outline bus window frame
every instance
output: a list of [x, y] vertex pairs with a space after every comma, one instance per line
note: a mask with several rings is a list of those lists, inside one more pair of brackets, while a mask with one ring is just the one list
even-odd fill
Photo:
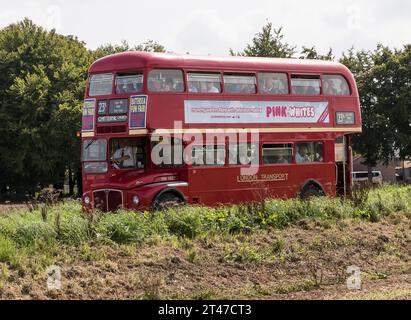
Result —
[[[311, 139], [309, 140], [299, 140], [294, 142], [294, 164], [299, 165], [311, 165], [326, 164], [332, 161], [326, 156], [326, 145], [328, 140], [322, 139]], [[324, 158], [322, 162], [303, 162], [297, 163], [296, 158], [297, 152], [296, 147], [297, 149], [297, 144], [308, 143], [317, 143], [322, 141], [324, 150], [323, 151], [323, 156]]]
[[[296, 161], [296, 150], [295, 146], [297, 142], [293, 141], [292, 142], [288, 141], [287, 142], [281, 141], [277, 141], [273, 142], [269, 141], [265, 141], [260, 143], [260, 166], [288, 166], [297, 164]], [[279, 144], [277, 145], [286, 144], [291, 144], [292, 146], [292, 161], [288, 163], [264, 163], [263, 152], [263, 147], [264, 145], [268, 145], [270, 144], [274, 145]]]
[[[157, 68], [159, 67], [155, 67], [151, 68], [147, 68], [146, 73], [147, 80], [145, 81], [145, 85], [143, 82], [143, 88], [145, 88], [145, 92], [149, 95], [158, 95], [156, 94], [163, 95], [168, 95], [172, 94], [177, 95], [185, 95], [188, 93], [187, 88], [187, 81], [185, 72], [186, 70], [181, 67], [173, 67], [175, 68], [167, 67], [163, 67]], [[149, 81], [150, 81], [149, 77], [151, 72], [157, 70], [176, 70], [181, 71], [182, 75], [183, 87], [184, 85], [183, 91], [151, 91], [149, 88]]]
[[222, 165], [213, 164], [213, 165], [202, 164], [200, 165], [195, 165], [193, 162], [189, 164], [184, 164], [189, 168], [193, 169], [197, 169], [222, 168], [226, 168], [228, 163], [227, 162], [227, 149], [228, 145], [227, 143], [221, 144], [212, 144], [202, 143], [204, 144], [196, 143], [192, 143], [188, 145], [191, 147], [191, 152], [196, 147], [202, 147], [213, 146], [217, 147], [220, 146], [224, 146], [225, 157], [224, 158], [224, 164]]
[[[115, 78], [114, 76], [113, 87], [113, 91], [115, 96], [122, 97], [124, 96], [129, 98], [130, 96], [141, 95], [148, 91], [146, 89], [147, 82], [146, 78], [147, 80], [146, 70], [143, 68], [139, 69], [138, 69], [127, 71], [121, 72], [123, 71], [118, 71], [114, 72]], [[143, 75], [143, 83], [141, 92], [133, 93], [117, 93], [116, 88], [116, 86], [117, 78], [126, 75], [133, 76], [131, 75], [136, 75], [137, 73]]]
[[[236, 164], [230, 164], [230, 154], [229, 156], [230, 148], [230, 143], [226, 142], [226, 165], [224, 165], [228, 168], [233, 168], [237, 167], [238, 168], [248, 167], [253, 163], [245, 164], [238, 163]], [[258, 147], [259, 154], [258, 161], [259, 167], [260, 165], [262, 160], [261, 149], [261, 143], [262, 142], [258, 143]], [[252, 145], [253, 144], [257, 144], [257, 143], [255, 143], [241, 142], [237, 141], [237, 147], [240, 143], [244, 144], [248, 144]]]
[[[103, 72], [93, 73], [89, 73], [87, 79], [87, 84], [86, 88], [87, 90], [86, 92], [88, 97], [93, 98], [102, 97], [106, 97], [104, 98], [108, 99], [108, 97], [115, 95], [115, 85], [116, 71], [112, 71], [110, 72]], [[106, 75], [111, 74], [112, 76], [112, 84], [111, 93], [103, 95], [91, 95], [90, 93], [91, 77], [94, 76], [99, 75], [103, 75], [106, 74]]]
[[[282, 71], [264, 70], [258, 70], [260, 71], [256, 72], [257, 82], [257, 94], [263, 96], [263, 97], [278, 96], [284, 97], [292, 95], [291, 90], [291, 73], [286, 71]], [[260, 74], [266, 74], [268, 73], [274, 73], [285, 74], [287, 78], [287, 80], [288, 92], [285, 94], [271, 94], [260, 91], [260, 83], [259, 78], [260, 80]]]
[[[321, 92], [323, 96], [328, 97], [335, 97], [339, 98], [348, 97], [352, 97], [353, 95], [353, 89], [351, 85], [351, 83], [343, 74], [337, 73], [321, 73], [320, 77], [321, 79]], [[347, 95], [336, 95], [324, 94], [323, 89], [324, 88], [323, 83], [324, 81], [323, 76], [341, 76], [346, 82], [349, 92], [349, 94]]]
[[[232, 96], [232, 95], [251, 96], [258, 95], [259, 93], [258, 78], [258, 72], [256, 71], [245, 71], [247, 70], [234, 71], [227, 69], [228, 70], [221, 71], [222, 89], [222, 94]], [[225, 85], [224, 76], [227, 75], [235, 75], [242, 76], [240, 75], [249, 76], [254, 76], [255, 78], [255, 85], [256, 91], [253, 93], [239, 93], [227, 92], [225, 89]]]
[[[324, 96], [323, 93], [323, 86], [322, 77], [323, 73], [311, 73], [297, 72], [299, 73], [290, 72], [289, 74], [289, 78], [290, 84], [289, 91], [291, 96], [302, 97], [317, 97]], [[292, 78], [294, 76], [313, 76], [318, 77], [318, 78], [320, 85], [320, 90], [319, 94], [313, 95], [303, 94], [299, 94], [293, 93]], [[313, 79], [312, 79], [310, 80], [315, 80]]]
[[[185, 76], [184, 78], [186, 91], [185, 92], [186, 94], [191, 95], [197, 96], [202, 95], [216, 96], [224, 94], [224, 86], [223, 71], [219, 70], [205, 69], [185, 69]], [[189, 92], [188, 87], [189, 86], [188, 75], [189, 73], [193, 73], [214, 74], [219, 74], [220, 76], [220, 85], [221, 91], [217, 93], [209, 92]]]
[[[156, 142], [159, 143], [159, 142], [150, 140], [149, 138], [148, 143], [148, 144], [150, 148], [150, 152], [149, 161], [151, 167], [149, 168], [156, 170], [162, 170], [179, 169], [188, 167], [184, 160], [184, 154], [185, 144], [183, 140], [182, 142], [182, 164], [175, 164], [175, 163], [168, 165], [165, 164], [161, 165], [154, 164], [151, 158], [151, 154]], [[172, 157], [173, 163], [174, 161], [174, 154], [173, 152]], [[175, 136], [171, 136], [172, 139], [175, 139]]]
[[[140, 172], [142, 171], [146, 172], [148, 168], [149, 169], [152, 169], [153, 164], [151, 160], [151, 156], [150, 158], [145, 150], [145, 160], [144, 158], [145, 163], [144, 168], [130, 167], [132, 168], [125, 168], [117, 169], [113, 168], [111, 158], [110, 152], [110, 148], [112, 140], [118, 140], [122, 139], [125, 140], [139, 139], [143, 139], [144, 143], [144, 147], [145, 149], [148, 143], [147, 140], [147, 136], [142, 136], [136, 135], [138, 136], [111, 136], [105, 140], [107, 140], [107, 158], [106, 162], [108, 163], [108, 169], [107, 173], [111, 173], [110, 174], [118, 172], [123, 172], [136, 171]], [[151, 155], [151, 151], [150, 149], [150, 153]]]

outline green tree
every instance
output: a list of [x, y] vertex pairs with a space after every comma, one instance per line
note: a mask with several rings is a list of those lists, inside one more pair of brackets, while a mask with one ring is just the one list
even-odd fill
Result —
[[399, 154], [403, 159], [410, 155], [410, 114], [409, 109], [410, 101], [410, 70], [409, 64], [410, 58], [407, 45], [404, 50], [393, 50], [379, 44], [373, 52], [361, 50], [355, 53], [353, 49], [344, 54], [340, 62], [346, 65], [355, 75], [359, 92], [363, 119], [363, 134], [354, 136], [354, 149], [363, 155], [369, 172], [369, 180], [372, 181], [372, 168], [379, 161], [387, 163]]
[[80, 142], [76, 137], [76, 132], [80, 127], [82, 102], [88, 65], [92, 62], [92, 57], [82, 42], [73, 37], [59, 35], [53, 30], [49, 32], [25, 19], [24, 21], [8, 26], [0, 31], [0, 108], [1, 134], [0, 147], [0, 189], [3, 193], [7, 191], [18, 195], [33, 194], [37, 188], [51, 184], [62, 184], [67, 169], [73, 172], [79, 167]]
[[123, 41], [118, 45], [107, 44], [99, 47], [93, 53], [94, 58], [96, 59], [112, 54], [124, 52], [129, 51], [133, 51], [156, 52], [166, 52], [165, 47], [158, 43], [152, 40], [148, 40], [136, 46], [130, 46], [127, 41]]
[[300, 55], [299, 59], [310, 59], [325, 60], [332, 61], [335, 59], [332, 48], [331, 47], [327, 53], [323, 55], [318, 53], [315, 47], [316, 46], [308, 47], [303, 46]]
[[394, 147], [398, 152], [400, 159], [403, 160], [411, 158], [411, 44], [406, 44], [401, 50], [397, 50], [391, 55], [389, 65], [392, 70], [391, 77], [388, 82], [392, 90], [390, 93], [390, 107], [389, 117], [392, 124], [394, 136]]
[[257, 33], [253, 39], [251, 44], [247, 44], [247, 45], [243, 52], [239, 52], [235, 53], [231, 48], [229, 53], [232, 55], [264, 57], [291, 58], [295, 53], [295, 47], [290, 46], [288, 43], [284, 42], [284, 36], [282, 32], [283, 31], [282, 26], [278, 29], [273, 28], [272, 22], [268, 22], [263, 28], [261, 32]]

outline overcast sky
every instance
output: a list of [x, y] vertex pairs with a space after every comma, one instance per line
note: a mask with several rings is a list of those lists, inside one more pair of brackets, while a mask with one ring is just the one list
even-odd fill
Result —
[[316, 46], [320, 52], [326, 52], [331, 46], [337, 56], [352, 46], [358, 49], [374, 49], [378, 41], [395, 48], [411, 42], [411, 1], [407, 0], [378, 1], [374, 0], [311, 0], [307, 1], [287, 0], [238, 0], [234, 1], [214, 0], [171, 0], [165, 1], [153, 0], [149, 1], [127, 0], [112, 1], [84, 0], [26, 0], [1, 1], [0, 28], [27, 17], [48, 29], [55, 28], [60, 34], [75, 35], [92, 49], [106, 43], [119, 43], [122, 39], [132, 44], [138, 44], [148, 39], [152, 39], [162, 44], [170, 51], [181, 53], [189, 52], [195, 54], [228, 55], [229, 49], [242, 50], [267, 21], [271, 21], [275, 27], [284, 26], [285, 40], [293, 45]]

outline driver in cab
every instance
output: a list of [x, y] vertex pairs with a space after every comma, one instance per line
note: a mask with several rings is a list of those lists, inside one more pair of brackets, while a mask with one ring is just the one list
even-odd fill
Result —
[[135, 166], [135, 162], [133, 154], [133, 151], [131, 147], [127, 145], [127, 141], [123, 140], [119, 140], [119, 147], [114, 153], [112, 157], [113, 163], [113, 168], [118, 169], [131, 168]]

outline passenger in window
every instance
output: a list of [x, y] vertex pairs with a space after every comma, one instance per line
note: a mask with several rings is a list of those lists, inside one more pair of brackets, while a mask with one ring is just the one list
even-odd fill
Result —
[[265, 80], [265, 84], [263, 90], [264, 93], [273, 94], [286, 94], [286, 83], [284, 83], [284, 79], [275, 77], [273, 76], [267, 76]]
[[133, 83], [128, 83], [126, 89], [126, 93], [132, 93], [137, 91], [136, 88], [135, 84]]
[[194, 82], [189, 82], [188, 87], [189, 85], [189, 92], [196, 93], [200, 92], [199, 91], [198, 87], [199, 89], [198, 83]]
[[206, 92], [211, 93], [218, 93], [220, 92], [218, 88], [215, 86], [213, 82], [208, 82], [210, 81], [206, 82]]
[[164, 89], [163, 91], [168, 92], [174, 91], [174, 80], [172, 78], [168, 78], [165, 80]]
[[183, 92], [184, 90], [184, 86], [182, 82], [177, 82], [174, 89], [175, 92]]
[[310, 95], [317, 95], [321, 92], [319, 92], [319, 88], [317, 87], [311, 86], [307, 86], [305, 90], [305, 93], [303, 94]]
[[252, 94], [250, 93], [255, 93], [255, 87], [254, 85], [246, 84], [242, 84], [241, 87], [240, 92], [243, 93]]
[[300, 95], [304, 95], [305, 91], [305, 87], [301, 86], [293, 86], [293, 94]]
[[117, 87], [117, 93], [123, 94], [129, 92], [129, 84], [127, 82], [123, 81], [121, 81]]
[[263, 156], [263, 160], [264, 164], [271, 164], [271, 159], [273, 159], [269, 156]]
[[277, 161], [278, 164], [287, 164], [289, 163], [289, 159], [288, 161], [287, 156], [282, 153], [280, 153], [278, 158]]
[[338, 93], [338, 92], [337, 88], [336, 88], [333, 80], [328, 79], [324, 81], [324, 94], [329, 95], [337, 95]]
[[160, 79], [154, 79], [153, 82], [153, 87], [152, 85], [153, 90], [151, 90], [155, 92], [159, 92], [163, 91], [163, 81]]
[[302, 163], [311, 162], [309, 155], [308, 148], [309, 147], [305, 144], [302, 144], [298, 146], [298, 149], [296, 155], [296, 162], [298, 163]]
[[265, 84], [263, 89], [264, 93], [272, 93], [272, 95], [275, 91], [274, 82], [274, 78], [272, 76], [268, 76], [265, 80]]

